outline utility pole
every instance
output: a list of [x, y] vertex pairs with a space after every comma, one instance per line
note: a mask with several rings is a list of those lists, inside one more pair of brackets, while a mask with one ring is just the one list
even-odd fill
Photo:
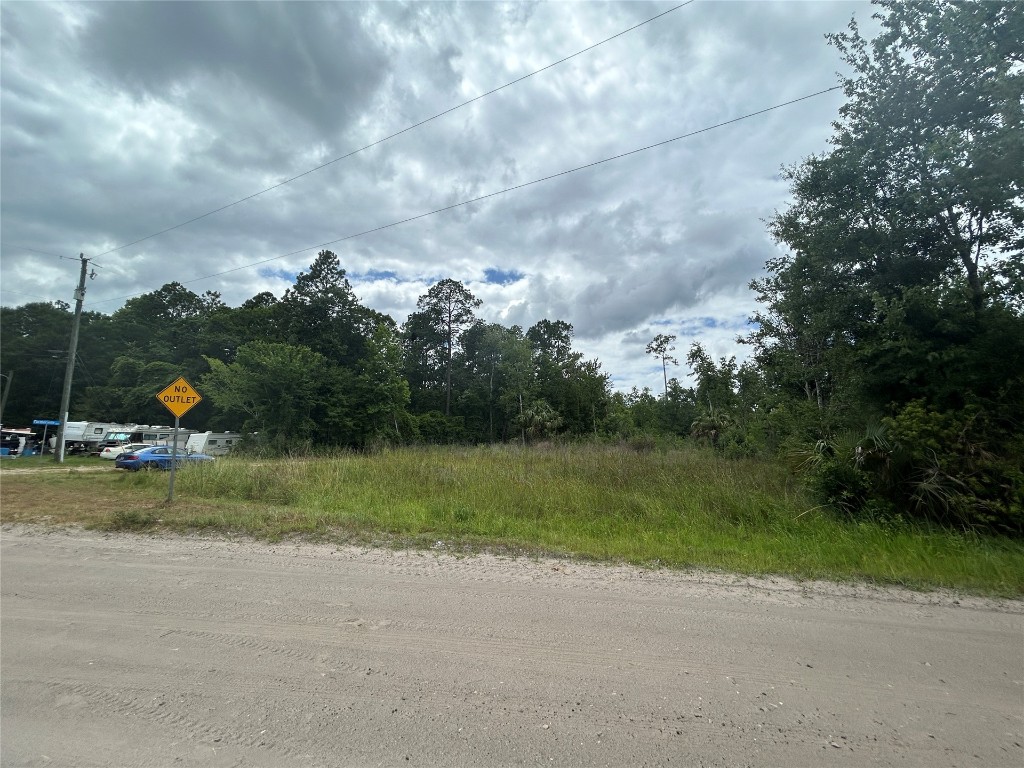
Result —
[[[64, 437], [67, 423], [74, 368], [76, 357], [80, 323], [84, 300], [86, 279], [89, 260], [80, 254], [81, 266], [80, 277], [77, 289], [75, 293], [76, 304], [61, 402], [59, 414], [60, 424], [57, 431], [55, 457], [55, 462], [63, 464], [64, 456]], [[95, 277], [94, 271], [90, 277]]]
[[13, 370], [9, 374], [0, 374], [1, 377], [6, 379], [6, 383], [3, 389], [2, 395], [0, 395], [0, 424], [2, 424], [2, 415], [6, 405], [13, 378]]

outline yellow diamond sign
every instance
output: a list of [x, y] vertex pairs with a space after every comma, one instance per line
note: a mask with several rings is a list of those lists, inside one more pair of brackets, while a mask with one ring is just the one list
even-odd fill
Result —
[[157, 399], [173, 414], [179, 418], [203, 399], [199, 394], [183, 377], [179, 377], [175, 382], [156, 395]]

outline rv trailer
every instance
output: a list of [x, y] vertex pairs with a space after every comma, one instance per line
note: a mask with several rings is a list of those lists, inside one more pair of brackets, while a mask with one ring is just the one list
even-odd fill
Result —
[[227, 432], [216, 433], [208, 431], [203, 433], [196, 433], [189, 436], [185, 448], [187, 453], [202, 453], [213, 456], [219, 456], [226, 455], [241, 442], [242, 437], [241, 433]]
[[[175, 441], [175, 428], [170, 426], [144, 425], [135, 424], [135, 425], [122, 426], [106, 433], [100, 447], [137, 443], [147, 443], [151, 445], [172, 445]], [[197, 431], [180, 427], [177, 431], [177, 446], [183, 449], [187, 441]]]

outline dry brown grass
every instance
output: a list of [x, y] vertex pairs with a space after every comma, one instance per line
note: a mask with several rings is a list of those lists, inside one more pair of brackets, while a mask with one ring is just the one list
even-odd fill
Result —
[[163, 518], [180, 517], [215, 508], [215, 503], [178, 500], [172, 505], [167, 504], [167, 475], [162, 473], [148, 483], [106, 467], [97, 471], [87, 468], [48, 468], [31, 471], [3, 468], [0, 472], [0, 523], [43, 523], [53, 525], [103, 526], [115, 512], [131, 512]]

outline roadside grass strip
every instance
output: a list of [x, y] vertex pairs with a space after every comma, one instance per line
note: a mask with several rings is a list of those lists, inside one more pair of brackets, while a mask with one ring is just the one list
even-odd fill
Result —
[[641, 452], [618, 446], [556, 446], [529, 448], [504, 446], [473, 448], [411, 448], [298, 459], [250, 459], [232, 456], [207, 465], [185, 467], [177, 474], [175, 502], [165, 502], [167, 475], [117, 472], [5, 473], [0, 477], [0, 520], [82, 525], [109, 530], [211, 531], [274, 540], [292, 536], [385, 546], [442, 548], [450, 552], [498, 551], [517, 554], [565, 556], [654, 567], [711, 569], [751, 575], [779, 574], [802, 579], [856, 580], [926, 589], [941, 587], [1012, 597], [1024, 596], [1024, 542], [897, 521], [854, 521], [815, 505], [783, 465], [761, 460], [734, 460], [698, 448]]

